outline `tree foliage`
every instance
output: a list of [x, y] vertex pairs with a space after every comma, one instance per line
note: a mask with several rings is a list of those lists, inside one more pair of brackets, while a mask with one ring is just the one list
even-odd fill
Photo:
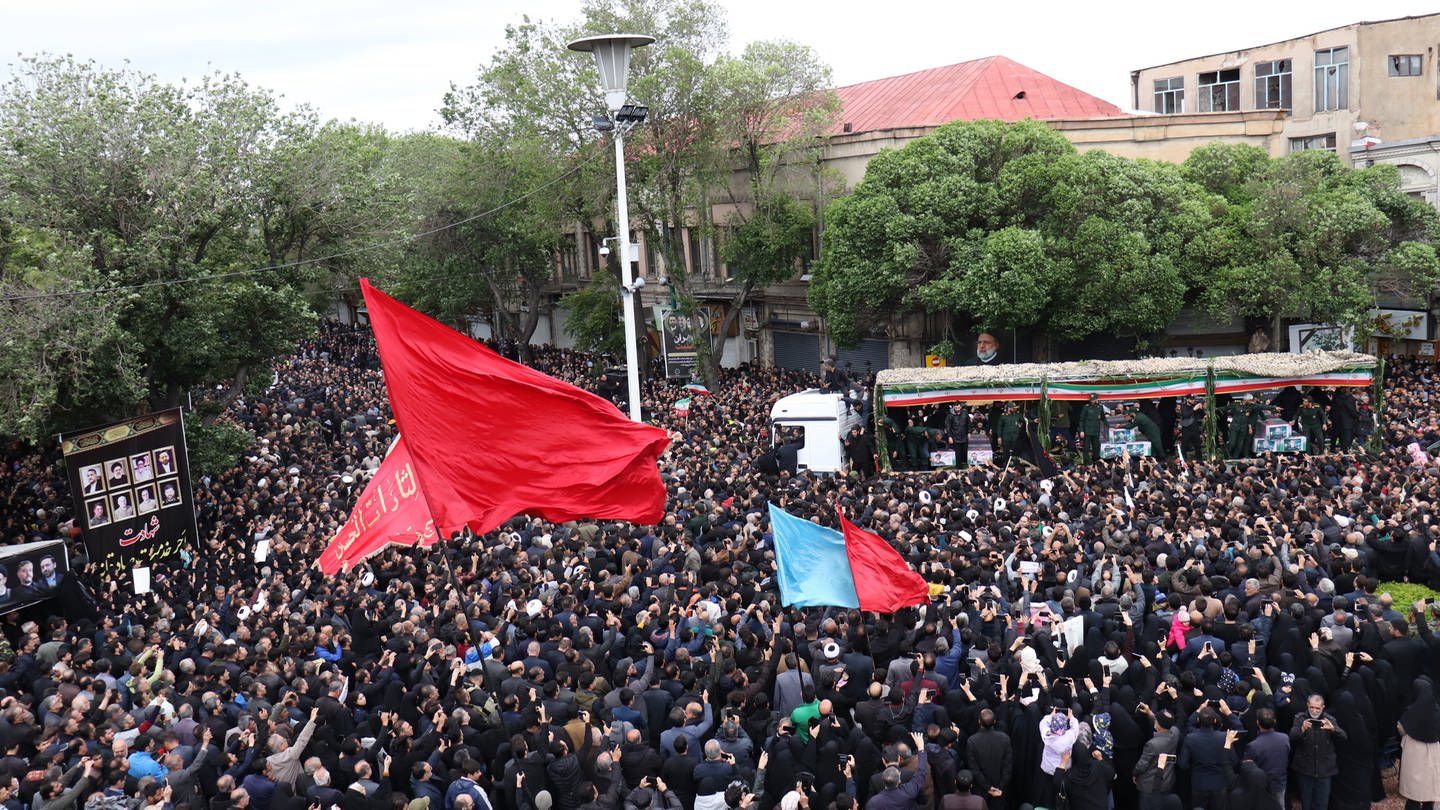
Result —
[[560, 302], [561, 307], [569, 311], [569, 317], [564, 326], [564, 331], [575, 340], [578, 349], [616, 356], [624, 354], [624, 334], [621, 321], [619, 283], [612, 274], [601, 273], [593, 275], [586, 286], [563, 297]]
[[0, 91], [0, 267], [10, 317], [0, 327], [0, 341], [17, 349], [7, 357], [9, 387], [31, 403], [4, 417], [0, 429], [34, 438], [52, 430], [180, 401], [185, 389], [224, 383], [239, 391], [248, 375], [313, 329], [315, 318], [304, 291], [355, 277], [391, 257], [351, 248], [393, 236], [405, 221], [399, 181], [378, 171], [387, 141], [382, 131], [354, 125], [320, 125], [310, 110], [282, 111], [274, 96], [229, 75], [207, 75], [194, 84], [161, 84], [148, 75], [61, 58], [26, 59]]
[[917, 310], [962, 314], [982, 328], [1029, 327], [1066, 339], [1099, 333], [1143, 335], [1173, 317], [1185, 300], [1186, 278], [1196, 263], [1187, 245], [1208, 223], [1208, 209], [1192, 200], [1193, 187], [1172, 167], [1094, 152], [1079, 154], [1062, 136], [1036, 121], [951, 123], [895, 152], [882, 153], [871, 161], [862, 184], [828, 209], [825, 250], [816, 268], [809, 299], [840, 344], [852, 344], [893, 313]]
[[1440, 268], [1432, 241], [1440, 232], [1435, 209], [1400, 192], [1397, 168], [1386, 165], [1354, 170], [1343, 165], [1333, 153], [1318, 150], [1294, 153], [1274, 160], [1243, 147], [1213, 146], [1195, 152], [1183, 166], [1184, 174], [1225, 199], [1208, 245], [1214, 274], [1199, 296], [1203, 305], [1217, 315], [1235, 312], [1271, 322], [1277, 341], [1282, 317], [1294, 317], [1321, 322], [1362, 326], [1378, 296], [1426, 297], [1440, 280]]
[[1358, 325], [1379, 296], [1424, 297], [1440, 279], [1433, 240], [1440, 231], [1434, 209], [1401, 193], [1394, 166], [1349, 170], [1330, 152], [1304, 152], [1273, 160], [1262, 150], [1244, 145], [1213, 145], [1199, 149], [1181, 166], [1121, 158], [1096, 151], [1081, 154], [1043, 124], [983, 121], [951, 123], [897, 151], [876, 155], [855, 192], [829, 206], [824, 252], [816, 268], [809, 299], [839, 343], [852, 344], [896, 313], [923, 311], [960, 315], [980, 328], [1020, 327], [1071, 340], [1099, 333], [1143, 338], [1164, 328], [1187, 302], [1196, 302], [1218, 315], [1242, 314], [1279, 323], [1284, 316]]

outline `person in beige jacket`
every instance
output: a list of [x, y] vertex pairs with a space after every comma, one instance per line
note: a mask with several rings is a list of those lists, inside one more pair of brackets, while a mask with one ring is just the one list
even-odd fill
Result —
[[269, 747], [275, 752], [268, 757], [266, 761], [273, 771], [276, 784], [284, 783], [293, 787], [303, 771], [303, 753], [315, 731], [319, 709], [315, 708], [311, 712], [308, 721], [292, 744], [281, 734], [272, 734], [269, 740]]

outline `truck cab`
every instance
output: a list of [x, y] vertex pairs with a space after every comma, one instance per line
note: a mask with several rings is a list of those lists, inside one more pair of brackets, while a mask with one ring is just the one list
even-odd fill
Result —
[[860, 425], [861, 419], [840, 393], [824, 392], [817, 389], [811, 389], [783, 397], [772, 406], [770, 420], [772, 444], [780, 444], [782, 434], [803, 430], [804, 446], [798, 450], [798, 468], [819, 472], [838, 472], [844, 468], [845, 460], [843, 441], [853, 427]]

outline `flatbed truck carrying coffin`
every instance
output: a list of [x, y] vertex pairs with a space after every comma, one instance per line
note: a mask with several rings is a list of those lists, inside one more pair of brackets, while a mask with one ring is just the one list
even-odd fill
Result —
[[1205, 358], [1155, 358], [1129, 360], [893, 369], [879, 371], [874, 394], [877, 442], [881, 443], [880, 463], [889, 467], [881, 422], [888, 409], [957, 402], [973, 404], [1009, 401], [1040, 402], [1040, 435], [1049, 436], [1049, 401], [1086, 401], [1093, 392], [1103, 402], [1198, 395], [1206, 399], [1205, 444], [1207, 456], [1214, 457], [1216, 397], [1295, 386], [1372, 388], [1375, 419], [1379, 423], [1384, 403], [1380, 384], [1384, 363], [1373, 355], [1333, 351], [1303, 353], [1263, 353]]

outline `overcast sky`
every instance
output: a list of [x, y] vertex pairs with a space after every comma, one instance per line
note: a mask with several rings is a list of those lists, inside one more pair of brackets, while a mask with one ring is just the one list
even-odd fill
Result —
[[[18, 54], [68, 54], [116, 68], [128, 65], [172, 82], [214, 71], [237, 72], [249, 82], [318, 108], [323, 116], [378, 123], [395, 132], [432, 128], [438, 121], [435, 111], [451, 81], [468, 84], [480, 64], [503, 42], [504, 27], [523, 15], [566, 21], [578, 18], [579, 0], [414, 0], [407, 2], [300, 0], [229, 3], [165, 0], [19, 2], [0, 0], [0, 52], [6, 65], [13, 65]], [[1434, 0], [1374, 0], [1368, 3], [1289, 3], [1234, 0], [1173, 4], [1125, 0], [1000, 2], [968, 0], [889, 2], [751, 0], [719, 0], [729, 11], [732, 52], [757, 39], [787, 38], [814, 47], [833, 68], [838, 86], [993, 55], [1004, 55], [1129, 110], [1129, 74], [1136, 68], [1286, 39], [1350, 23], [1435, 12]]]

